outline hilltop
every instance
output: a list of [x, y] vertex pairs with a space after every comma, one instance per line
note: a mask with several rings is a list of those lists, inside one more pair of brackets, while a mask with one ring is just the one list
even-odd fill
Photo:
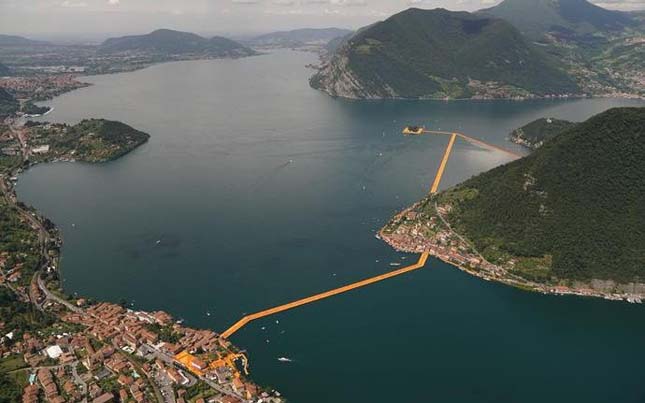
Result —
[[520, 144], [532, 149], [536, 149], [542, 146], [545, 142], [567, 130], [570, 129], [577, 124], [573, 122], [552, 118], [541, 118], [513, 131], [510, 135], [510, 140], [518, 144]]
[[311, 86], [335, 96], [351, 98], [503, 98], [576, 94], [580, 89], [563, 69], [559, 62], [531, 44], [509, 23], [501, 19], [462, 12], [453, 12], [441, 9], [427, 10], [412, 8], [360, 30], [343, 44], [311, 80]]
[[539, 39], [548, 33], [564, 36], [593, 36], [602, 33], [614, 33], [623, 31], [628, 28], [633, 28], [638, 25], [635, 19], [627, 13], [605, 9], [595, 5], [586, 0], [506, 0], [498, 5], [480, 12], [507, 20], [530, 37], [534, 39]]
[[[440, 248], [448, 241], [469, 263], [459, 263], [474, 274], [543, 291], [561, 286], [590, 296], [598, 289], [608, 297], [621, 293], [645, 296], [645, 183], [641, 178], [645, 168], [645, 108], [616, 108], [598, 115], [563, 132], [527, 157], [489, 171], [413, 206], [404, 217], [398, 216], [382, 232], [382, 236], [392, 244], [405, 245], [404, 239], [416, 239], [415, 248]], [[450, 227], [440, 224], [444, 218]]]
[[139, 52], [166, 55], [184, 55], [188, 54], [205, 55], [212, 57], [237, 57], [254, 55], [256, 52], [235, 41], [221, 37], [205, 38], [192, 33], [163, 29], [159, 29], [148, 34], [128, 36], [107, 39], [98, 48], [99, 53], [108, 53]]

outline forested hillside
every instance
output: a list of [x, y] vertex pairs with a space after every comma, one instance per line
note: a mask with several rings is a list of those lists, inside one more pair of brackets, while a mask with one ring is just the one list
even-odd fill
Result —
[[351, 98], [503, 98], [568, 94], [579, 93], [579, 88], [563, 69], [559, 62], [531, 44], [509, 23], [501, 19], [439, 9], [425, 10], [411, 8], [383, 21], [360, 30], [340, 47], [327, 65], [311, 79], [311, 85], [332, 95]]
[[621, 108], [610, 110], [594, 117], [557, 136], [528, 157], [489, 171], [439, 195], [439, 202], [453, 205], [448, 219], [458, 231], [472, 241], [485, 256], [493, 261], [521, 258], [536, 258], [546, 263], [552, 277], [563, 279], [609, 279], [621, 282], [645, 282], [645, 157], [645, 108]]

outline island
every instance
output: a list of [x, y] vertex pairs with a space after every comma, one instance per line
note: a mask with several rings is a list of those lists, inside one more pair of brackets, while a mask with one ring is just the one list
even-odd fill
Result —
[[542, 293], [569, 294], [639, 302], [645, 297], [645, 232], [645, 187], [640, 173], [645, 172], [645, 108], [616, 108], [600, 114], [561, 133], [528, 156], [479, 175], [443, 192], [429, 196], [395, 216], [379, 233], [379, 237], [398, 250], [417, 253], [426, 252], [475, 276]]
[[255, 401], [279, 403], [284, 401], [278, 392], [270, 388], [261, 388], [248, 378], [248, 360], [243, 352], [213, 331], [189, 328], [164, 311], [147, 312], [133, 309], [125, 303], [107, 303], [69, 294], [63, 289], [59, 272], [62, 238], [54, 223], [17, 199], [14, 185], [20, 173], [34, 164], [64, 160], [100, 163], [114, 160], [134, 150], [149, 140], [150, 136], [121, 122], [102, 119], [86, 119], [75, 125], [27, 121], [13, 113], [0, 124], [0, 401], [34, 403], [45, 400], [52, 402], [83, 401], [102, 402], [119, 401], [194, 402], [241, 403]]

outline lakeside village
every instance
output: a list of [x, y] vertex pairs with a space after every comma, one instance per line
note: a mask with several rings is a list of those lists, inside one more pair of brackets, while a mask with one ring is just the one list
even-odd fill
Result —
[[561, 284], [550, 284], [534, 282], [520, 276], [516, 268], [518, 261], [512, 259], [503, 266], [494, 264], [485, 259], [466, 239], [454, 231], [445, 218], [451, 211], [450, 204], [438, 205], [432, 196], [397, 214], [376, 236], [397, 250], [409, 253], [421, 253], [426, 251], [438, 259], [474, 276], [479, 277], [487, 281], [496, 281], [522, 289], [545, 294], [564, 295], [573, 295], [585, 297], [595, 297], [618, 301], [622, 300], [632, 303], [642, 303], [642, 294], [628, 290], [618, 290], [615, 284], [597, 284], [596, 289], [585, 283]]
[[[211, 331], [190, 329], [173, 322], [171, 317], [163, 312], [144, 312], [127, 310], [116, 304], [100, 303], [86, 309], [62, 314], [63, 323], [79, 325], [75, 327], [63, 326], [66, 331], [46, 337], [25, 333], [22, 339], [7, 347], [4, 342], [0, 348], [3, 356], [22, 355], [30, 373], [29, 384], [24, 388], [23, 403], [43, 401], [58, 403], [73, 401], [110, 402], [140, 402], [155, 401], [155, 385], [162, 392], [163, 401], [180, 403], [185, 401], [228, 403], [251, 401], [278, 401], [252, 383], [244, 380], [235, 362], [240, 358], [246, 366], [246, 359], [242, 353], [234, 353], [230, 344]], [[178, 339], [176, 343], [163, 342], [157, 329]], [[210, 397], [192, 399], [194, 392], [187, 394], [192, 389]], [[43, 295], [37, 292], [39, 300], [45, 299]], [[78, 305], [84, 304], [83, 300], [77, 300]], [[210, 387], [215, 393], [206, 393]], [[119, 393], [111, 392], [115, 387]]]
[[9, 77], [0, 77], [0, 88], [3, 88], [11, 93], [19, 100], [28, 100], [33, 102], [49, 100], [59, 95], [81, 88], [91, 85], [77, 80], [77, 74], [36, 74], [36, 75]]
[[[52, 126], [53, 130], [41, 125], [19, 125], [13, 116], [0, 125], [0, 265], [0, 400], [30, 402], [81, 402], [248, 403], [254, 402], [279, 403], [285, 401], [277, 391], [261, 388], [247, 378], [247, 356], [212, 330], [196, 330], [182, 325], [165, 312], [148, 312], [131, 310], [117, 304], [99, 303], [64, 295], [60, 285], [57, 268], [62, 241], [55, 225], [31, 208], [18, 201], [14, 187], [18, 174], [32, 164], [68, 158], [89, 161], [108, 160], [138, 146], [147, 136], [118, 122], [88, 121], [81, 128]], [[97, 140], [99, 134], [85, 134], [86, 127], [99, 133], [107, 125], [128, 134], [119, 138], [119, 143]], [[43, 146], [62, 136], [69, 140], [64, 146]], [[69, 137], [74, 130], [79, 135]]]

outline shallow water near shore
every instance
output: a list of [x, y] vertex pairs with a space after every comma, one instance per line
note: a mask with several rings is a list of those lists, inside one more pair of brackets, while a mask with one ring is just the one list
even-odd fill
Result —
[[[104, 164], [60, 163], [37, 166], [20, 176], [18, 197], [39, 209], [61, 228], [64, 241], [62, 271], [66, 291], [102, 300], [133, 302], [136, 309], [164, 309], [192, 326], [222, 331], [244, 315], [394, 269], [389, 263], [412, 264], [417, 256], [396, 253], [373, 235], [397, 211], [422, 198], [429, 188], [448, 138], [434, 136], [404, 137], [399, 133], [405, 124], [420, 124], [436, 130], [459, 130], [503, 147], [523, 150], [505, 140], [509, 131], [543, 115], [580, 121], [613, 106], [645, 105], [640, 101], [608, 100], [461, 102], [357, 102], [334, 99], [308, 88], [306, 64], [317, 61], [314, 54], [278, 50], [272, 54], [244, 59], [168, 63], [129, 73], [85, 78], [95, 85], [66, 94], [50, 102], [56, 109], [42, 119], [73, 123], [92, 116], [120, 120], [152, 135], [150, 142], [117, 161]], [[259, 383], [277, 388], [293, 403], [348, 402], [642, 402], [645, 397], [641, 364], [645, 358], [643, 306], [569, 297], [541, 296], [474, 278], [431, 258], [423, 270], [252, 323], [231, 338], [234, 343], [250, 353], [252, 377]], [[458, 142], [449, 162], [442, 189], [509, 160], [506, 155]]]

